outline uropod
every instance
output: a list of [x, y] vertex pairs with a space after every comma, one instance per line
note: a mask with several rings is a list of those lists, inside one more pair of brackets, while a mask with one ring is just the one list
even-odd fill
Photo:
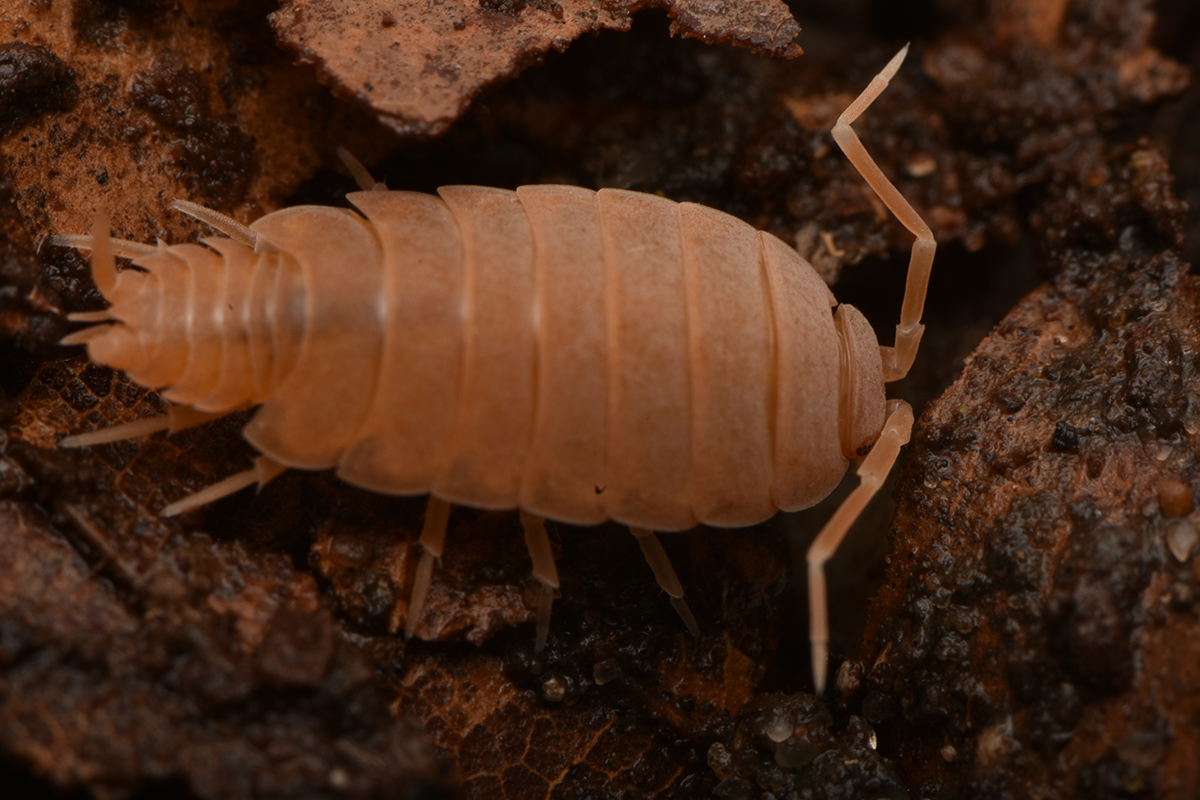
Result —
[[[443, 186], [436, 195], [386, 189], [344, 154], [363, 190], [347, 197], [358, 211], [305, 205], [268, 214], [249, 226], [187, 201], [173, 204], [224, 234], [191, 244], [152, 246], [110, 238], [103, 209], [90, 236], [55, 236], [54, 243], [91, 250], [94, 281], [111, 306], [71, 318], [96, 324], [65, 337], [65, 344], [87, 344], [89, 359], [123, 371], [170, 402], [167, 415], [67, 437], [63, 446], [87, 446], [182, 428], [258, 405], [243, 435], [261, 453], [253, 467], [162, 509], [167, 516], [199, 507], [289, 469], [331, 470], [350, 484], [390, 495], [429, 494], [405, 630], [411, 635], [421, 615], [453, 502], [486, 509], [519, 509], [539, 591], [536, 646], [544, 646], [558, 575], [544, 519], [588, 526], [610, 520], [629, 525], [659, 582], [691, 631], [697, 631], [679, 580], [654, 532], [680, 531], [702, 524], [739, 528], [818, 503], [838, 484], [853, 459], [861, 480], [808, 550], [813, 668], [818, 691], [824, 687], [828, 640], [824, 564], [891, 468], [914, 423], [910, 405], [885, 396], [884, 384], [909, 372], [924, 329], [920, 322], [935, 245], [931, 231], [868, 155], [850, 125], [885, 88], [905, 57], [906, 46], [842, 114], [832, 132], [842, 150], [890, 210], [916, 236], [894, 346], [881, 346], [862, 314], [837, 300], [809, 264], [782, 241], [722, 212], [634, 191], [534, 185], [511, 191], [472, 186]], [[132, 258], [133, 268], [117, 271], [114, 255]]]

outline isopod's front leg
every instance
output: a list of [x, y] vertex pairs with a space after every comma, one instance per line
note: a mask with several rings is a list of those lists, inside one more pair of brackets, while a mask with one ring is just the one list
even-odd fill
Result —
[[698, 637], [700, 632], [695, 618], [683, 597], [683, 588], [671, 563], [657, 536], [650, 530], [631, 527], [630, 531], [637, 539], [642, 551], [660, 586], [671, 598], [671, 604], [680, 616], [691, 634]]
[[540, 653], [544, 648], [547, 639], [554, 596], [554, 592], [559, 588], [559, 580], [552, 547], [545, 526], [545, 520], [522, 510], [519, 515], [524, 528], [526, 544], [533, 564], [533, 576], [541, 583], [538, 602], [535, 650]]
[[824, 565], [835, 552], [851, 526], [883, 483], [895, 462], [901, 447], [909, 441], [913, 422], [912, 408], [904, 400], [888, 400], [888, 416], [881, 434], [868, 455], [860, 464], [858, 470], [860, 484], [844, 501], [817, 536], [807, 553], [810, 609], [810, 635], [813, 673], [817, 694], [822, 693], [825, 685], [829, 638], [827, 598]]

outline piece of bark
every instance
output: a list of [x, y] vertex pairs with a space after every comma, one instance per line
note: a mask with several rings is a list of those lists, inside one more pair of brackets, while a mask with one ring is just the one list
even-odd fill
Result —
[[869, 722], [854, 714], [837, 727], [829, 710], [812, 695], [771, 693], [760, 695], [738, 712], [732, 734], [726, 741], [713, 744], [708, 753], [708, 762], [721, 781], [713, 791], [718, 798], [781, 797], [872, 797], [881, 800], [907, 800], [910, 796], [890, 762], [876, 751], [876, 735]]
[[97, 205], [105, 203], [120, 235], [142, 241], [192, 236], [198, 227], [166, 206], [174, 199], [189, 199], [215, 207], [247, 223], [280, 205], [341, 143], [371, 159], [370, 132], [378, 127], [371, 118], [334, 101], [309, 73], [294, 68], [277, 48], [265, 20], [271, 2], [214, 3], [191, 0], [137, 4], [84, 0], [74, 3], [28, 3], [0, 2], [0, 25], [17, 40], [4, 46], [0, 61], [7, 64], [0, 95], [20, 104], [7, 109], [0, 98], [0, 160], [18, 207], [36, 242], [44, 232], [87, 232]]
[[1200, 388], [1195, 320], [1200, 316], [1200, 283], [1178, 257], [1186, 208], [1171, 196], [1169, 169], [1152, 147], [1110, 150], [1103, 182], [1085, 190], [1066, 180], [1054, 184], [1036, 220], [1055, 279], [1023, 301], [973, 354], [963, 376], [923, 415], [897, 488], [896, 534], [885, 584], [871, 610], [863, 654], [869, 690], [862, 713], [883, 724], [883, 746], [897, 755], [910, 786], [929, 781], [951, 796], [1033, 795], [1058, 799], [1128, 790], [1138, 796], [1190, 797], [1200, 791], [1200, 774], [1190, 756], [1200, 738], [1200, 709], [1177, 689], [1200, 681], [1200, 635], [1193, 610], [1200, 594], [1196, 565], [1197, 513], [1181, 502], [1164, 509], [1160, 486], [1180, 484], [1191, 499], [1200, 480], [1195, 461], [1200, 415], [1193, 399]]
[[[5, 22], [36, 46], [47, 46], [74, 72], [81, 99], [67, 112], [51, 106], [0, 142], [19, 214], [34, 243], [45, 233], [85, 233], [97, 199], [108, 201], [119, 233], [144, 241], [193, 239], [202, 230], [162, 211], [171, 197], [190, 196], [248, 221], [282, 201], [337, 203], [352, 184], [330, 172], [304, 184], [341, 141], [399, 188], [434, 189], [438, 184], [558, 182], [640, 189], [721, 207], [821, 254], [829, 275], [859, 257], [906, 251], [912, 238], [877, 208], [824, 130], [840, 99], [857, 93], [895, 48], [858, 31], [856, 51], [833, 55], [828, 63], [763, 61], [734, 50], [668, 40], [665, 27], [581, 41], [561, 57], [555, 70], [533, 70], [493, 94], [442, 141], [401, 147], [364, 115], [337, 111], [325, 89], [306, 79], [293, 107], [279, 99], [287, 59], [272, 52], [270, 35], [229, 33], [210, 6], [156, 4], [152, 15], [131, 4], [71, 4], [94, 15], [82, 25], [61, 24], [60, 7], [17, 2], [0, 8]], [[1027, 52], [1033, 33], [993, 42], [984, 23], [923, 30], [906, 67], [859, 125], [867, 146], [933, 224], [941, 242], [929, 315], [960, 320], [929, 325], [918, 372], [950, 374], [1006, 293], [993, 288], [1030, 258], [990, 249], [968, 259], [963, 250], [1020, 239], [1029, 201], [1050, 186], [1081, 187], [1104, 158], [1111, 125], [1134, 125], [1144, 100], [1178, 88], [1180, 73], [1171, 64], [1147, 57], [1146, 3], [1108, 1], [1105, 14], [1070, 23], [1054, 47], [1072, 46], [1073, 62]], [[719, 727], [681, 727], [678, 713], [699, 690], [671, 691], [669, 701], [652, 703], [660, 674], [671, 685], [709, 668], [670, 658], [682, 628], [646, 574], [628, 576], [638, 599], [611, 614], [572, 588], [557, 601], [550, 645], [566, 655], [549, 686], [528, 665], [531, 625], [508, 627], [477, 614], [491, 590], [530, 609], [520, 548], [515, 518], [457, 512], [456, 537], [465, 552], [450, 550], [434, 591], [445, 601], [438, 630], [464, 638], [483, 631], [484, 651], [460, 641], [400, 644], [388, 634], [387, 598], [404, 597], [403, 589], [338, 547], [339, 570], [316, 568], [323, 600], [352, 641], [367, 644], [377, 668], [410, 675], [420, 693], [401, 697], [428, 724], [440, 753], [473, 766], [483, 788], [492, 773], [471, 760], [491, 752], [458, 712], [471, 697], [454, 676], [521, 697], [512, 720], [580, 720], [563, 709], [582, 675], [597, 683], [576, 701], [602, 715], [634, 715], [629, 741], [658, 765], [664, 753], [683, 791], [706, 787], [705, 747], [724, 734]], [[244, 416], [166, 439], [160, 436], [71, 455], [52, 451], [57, 436], [161, 412], [154, 396], [72, 353], [45, 351], [64, 312], [97, 307], [84, 259], [45, 247], [40, 262], [28, 256], [18, 270], [31, 288], [43, 278], [62, 301], [28, 305], [23, 289], [6, 297], [6, 331], [32, 333], [4, 342], [0, 380], [11, 395], [8, 435], [32, 445], [0, 468], [0, 485], [24, 502], [84, 504], [114, 542], [132, 536], [119, 525], [104, 528], [110, 509], [134, 509], [142, 529], [154, 525], [155, 509], [245, 467], [252, 452], [238, 437]], [[241, 542], [252, 565], [282, 551], [303, 565], [311, 544], [348, 531], [407, 548], [420, 527], [421, 501], [379, 498], [320, 474], [287, 474], [257, 497], [249, 491], [164, 527], [174, 532], [209, 531], [223, 542]], [[183, 161], [188, 135], [174, 127], [199, 92], [160, 81], [134, 105], [132, 78], [181, 61], [183, 52], [208, 95], [204, 126], [233, 124], [255, 138], [248, 194], [239, 199]], [[652, 620], [655, 659], [632, 686], [620, 657], [571, 654], [575, 619]], [[887, 327], [897, 311], [897, 290], [884, 276], [903, 276], [903, 260], [867, 268], [858, 287], [837, 287]], [[806, 661], [802, 650], [790, 660], [759, 633], [760, 649], [734, 641], [772, 688]], [[988, 67], [977, 87], [943, 67], [962, 42], [975, 43]], [[323, 672], [323, 646], [294, 673], [267, 666], [273, 686], [304, 684]], [[469, 559], [488, 551], [488, 535], [510, 560], [492, 578], [467, 570]], [[326, 642], [320, 622], [279, 639], [272, 652], [285, 653], [299, 641]], [[704, 637], [715, 636], [739, 605], [712, 605]], [[567, 775], [636, 779], [636, 759], [625, 772], [583, 766]], [[146, 132], [132, 144], [106, 118], [139, 120]], [[691, 566], [699, 539], [667, 543], [679, 563]], [[726, 689], [720, 703], [729, 708], [753, 688], [748, 681]], [[682, 729], [702, 733], [683, 748], [660, 746]], [[96, 584], [122, 580], [115, 567], [97, 561]], [[100, 184], [98, 165], [128, 164], [121, 176]], [[795, 117], [773, 97], [799, 99], [808, 113]], [[269, 629], [271, 615], [226, 615]], [[497, 662], [512, 653], [519, 669], [498, 677]], [[602, 545], [629, 542], [617, 531], [597, 534]], [[62, 515], [54, 517], [57, 534], [75, 536]], [[1059, 90], [1071, 100], [1061, 118], [1054, 103]], [[694, 571], [684, 579], [689, 593], [704, 585]], [[505, 729], [503, 708], [487, 730]], [[736, 596], [746, 596], [746, 583], [727, 583]], [[921, 48], [938, 55], [931, 73]], [[200, 68], [209, 47], [214, 72]]]
[[[30, 504], [5, 500], [0, 501], [0, 726], [0, 747], [24, 759], [59, 788], [87, 785], [99, 796], [121, 797], [154, 782], [175, 781], [196, 798], [267, 797], [383, 797], [445, 783], [423, 730], [411, 721], [394, 721], [387, 712], [387, 691], [368, 653], [338, 631], [310, 576], [294, 573], [283, 558], [255, 559], [239, 545], [220, 545], [201, 535], [179, 537], [153, 524], [117, 537], [83, 505], [62, 505], [65, 527], [75, 538], [75, 547]], [[78, 550], [93, 554], [94, 564], [87, 563]], [[96, 580], [97, 569], [114, 580]]]
[[344, 0], [290, 0], [270, 18], [281, 44], [298, 55], [300, 62], [315, 66], [339, 96], [369, 110], [400, 135], [427, 137], [443, 134], [485, 87], [511, 79], [525, 67], [540, 63], [548, 50], [563, 51], [582, 34], [606, 29], [628, 31], [633, 11], [650, 6], [667, 8], [673, 19], [671, 32], [712, 44], [729, 41], [763, 54], [796, 57], [802, 52], [793, 41], [801, 30], [780, 0], [618, 0], [422, 0], [351, 2]]

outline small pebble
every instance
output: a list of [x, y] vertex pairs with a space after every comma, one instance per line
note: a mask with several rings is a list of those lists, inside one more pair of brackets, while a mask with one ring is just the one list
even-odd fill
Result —
[[557, 677], [552, 675], [547, 678], [543, 683], [542, 688], [542, 693], [543, 699], [549, 702], [560, 702], [564, 699], [566, 691], [565, 685]]
[[620, 676], [622, 671], [619, 662], [615, 659], [610, 658], [595, 664], [593, 668], [593, 679], [597, 685], [603, 685]]
[[1163, 516], [1169, 519], [1180, 517], [1188, 514], [1195, 508], [1190, 488], [1181, 482], [1171, 479], [1164, 479], [1157, 484], [1156, 491]]

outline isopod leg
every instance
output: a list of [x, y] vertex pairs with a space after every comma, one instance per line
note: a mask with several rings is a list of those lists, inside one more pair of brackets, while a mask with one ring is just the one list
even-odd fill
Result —
[[671, 605], [677, 612], [692, 635], [699, 636], [700, 632], [695, 618], [683, 597], [683, 588], [673, 567], [657, 536], [650, 530], [631, 527], [630, 531], [638, 540], [639, 545], [660, 586], [671, 598]]
[[554, 559], [553, 550], [546, 529], [544, 519], [521, 510], [520, 517], [525, 533], [525, 540], [533, 565], [533, 576], [541, 583], [538, 601], [535, 651], [539, 652], [543, 650], [547, 639], [555, 590], [559, 588], [559, 579]]
[[167, 415], [161, 415], [74, 435], [68, 436], [59, 441], [58, 446], [65, 448], [73, 448], [86, 447], [130, 439], [148, 435], [160, 431], [167, 430], [169, 426]]
[[203, 506], [257, 483], [260, 488], [287, 469], [286, 467], [264, 456], [260, 456], [255, 459], [255, 466], [248, 470], [238, 473], [167, 506], [158, 513], [163, 517], [172, 517]]
[[888, 382], [899, 380], [907, 374], [915, 358], [924, 328], [920, 322], [936, 247], [930, 228], [885, 175], [863, 146], [851, 125], [885, 89], [903, 61], [908, 49], [907, 44], [871, 82], [858, 98], [842, 113], [832, 131], [835, 140], [857, 170], [896, 217], [917, 239], [912, 248], [904, 298], [894, 347], [881, 347], [884, 369], [884, 380]]
[[249, 247], [257, 249], [260, 242], [260, 236], [250, 228], [242, 224], [233, 218], [198, 204], [183, 200], [174, 200], [169, 207], [203, 222], [232, 239]]
[[417, 568], [409, 604], [405, 619], [405, 639], [411, 638], [423, 614], [431, 582], [434, 561], [441, 558], [443, 551], [451, 504], [432, 495], [428, 501], [423, 528], [419, 543], [423, 551]]
[[888, 417], [881, 434], [871, 451], [858, 467], [859, 485], [844, 501], [817, 536], [807, 553], [810, 609], [810, 636], [814, 682], [818, 695], [824, 690], [828, 652], [828, 611], [824, 565], [835, 552], [848, 531], [869, 501], [879, 489], [895, 462], [901, 447], [909, 441], [913, 420], [912, 406], [902, 400], [888, 400]]
[[172, 434], [209, 422], [240, 410], [244, 410], [245, 406], [221, 412], [205, 412], [181, 405], [169, 405], [166, 414], [65, 437], [58, 443], [58, 447], [75, 448], [91, 446], [141, 437], [165, 430]]
[[359, 186], [364, 191], [387, 191], [386, 183], [376, 182], [371, 174], [363, 165], [348, 149], [339, 145], [335, 151]]
[[[108, 255], [132, 259], [158, 252], [158, 247], [137, 242], [129, 241], [117, 238], [108, 238], [100, 237], [104, 244], [98, 240], [99, 234], [89, 235], [63, 235], [57, 234], [51, 236], [49, 242], [53, 245], [88, 251], [94, 251], [96, 245], [107, 251]], [[68, 315], [69, 321], [88, 321], [80, 315], [90, 313], [81, 311], [81, 314]], [[99, 281], [108, 280], [102, 276]], [[115, 261], [113, 270], [115, 274]], [[97, 289], [101, 284], [97, 283]]]

